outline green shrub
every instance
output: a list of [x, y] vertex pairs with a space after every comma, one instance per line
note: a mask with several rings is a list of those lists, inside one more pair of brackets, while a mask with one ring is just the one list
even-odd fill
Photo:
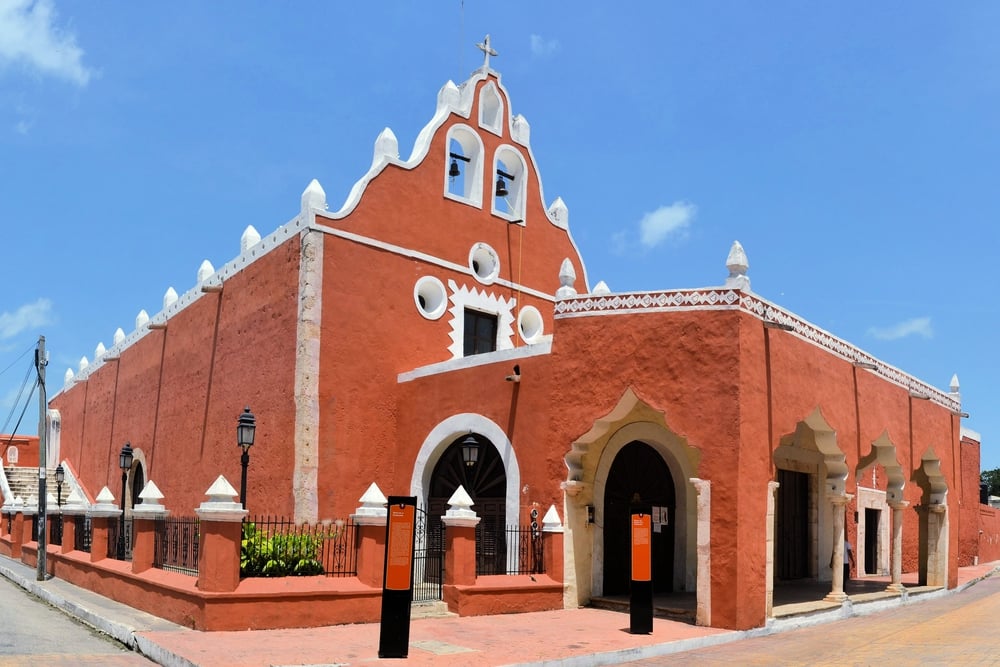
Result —
[[254, 522], [244, 522], [241, 543], [240, 572], [242, 577], [263, 577], [308, 576], [323, 574], [324, 570], [318, 558], [324, 535], [275, 534], [270, 536], [259, 530]]

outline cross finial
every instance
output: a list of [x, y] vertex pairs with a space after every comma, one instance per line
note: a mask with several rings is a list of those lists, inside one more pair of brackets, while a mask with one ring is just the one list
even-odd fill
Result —
[[484, 52], [484, 62], [483, 69], [489, 69], [489, 60], [490, 56], [496, 56], [499, 54], [490, 46], [490, 37], [487, 33], [483, 42], [476, 44], [477, 48]]

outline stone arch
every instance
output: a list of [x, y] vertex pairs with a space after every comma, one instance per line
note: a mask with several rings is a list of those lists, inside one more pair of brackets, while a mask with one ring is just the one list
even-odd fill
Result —
[[[575, 441], [565, 457], [569, 478], [562, 485], [566, 493], [566, 514], [567, 537], [565, 551], [567, 579], [567, 605], [576, 606], [603, 592], [603, 535], [600, 529], [604, 519], [603, 501], [607, 477], [616, 456], [628, 444], [637, 441], [649, 446], [661, 456], [670, 472], [676, 493], [673, 590], [695, 591], [698, 574], [697, 565], [697, 521], [695, 515], [697, 504], [697, 493], [690, 479], [695, 478], [701, 453], [667, 425], [662, 411], [657, 410], [638, 397], [632, 388], [628, 388], [614, 408], [606, 415], [596, 420], [589, 431]], [[588, 515], [593, 517], [594, 527], [588, 526]]]
[[949, 527], [949, 515], [947, 505], [948, 486], [946, 478], [941, 469], [941, 463], [932, 446], [922, 455], [920, 466], [914, 471], [913, 480], [922, 491], [920, 504], [916, 508], [919, 519], [918, 579], [921, 585], [947, 587], [947, 582], [949, 551], [948, 539]]
[[435, 426], [427, 435], [419, 451], [415, 462], [410, 484], [410, 494], [417, 497], [418, 506], [426, 507], [433, 472], [439, 460], [451, 444], [459, 437], [471, 433], [478, 434], [490, 442], [497, 450], [503, 463], [507, 479], [505, 501], [505, 509], [508, 522], [513, 523], [519, 519], [519, 500], [520, 478], [518, 462], [511, 442], [502, 428], [485, 416], [474, 413], [460, 413], [447, 418]]
[[[147, 455], [143, 449], [136, 446], [133, 450], [133, 458], [132, 465], [128, 472], [126, 483], [125, 497], [121, 501], [126, 509], [127, 514], [131, 515], [135, 503], [145, 484], [149, 480], [148, 473]], [[135, 484], [138, 480], [139, 484]]]
[[[891, 508], [902, 502], [905, 479], [902, 467], [898, 460], [898, 453], [886, 430], [872, 444], [871, 451], [859, 461], [855, 474], [856, 487], [857, 533], [851, 541], [855, 547], [857, 559], [857, 576], [889, 574], [892, 549], [890, 533], [892, 512]], [[884, 490], [877, 478], [878, 467], [885, 471]], [[871, 481], [866, 480], [871, 469]]]
[[[807, 496], [805, 536], [800, 537], [805, 542], [794, 548], [805, 550], [804, 577], [818, 579], [829, 576], [829, 567], [824, 567], [833, 545], [834, 516], [830, 498], [844, 496], [848, 469], [845, 455], [838, 446], [836, 432], [817, 407], [804, 419], [797, 423], [794, 431], [781, 437], [772, 457], [780, 484], [781, 471], [808, 475], [808, 487], [802, 490]], [[784, 492], [779, 485], [774, 537], [768, 547], [769, 552], [775, 555], [775, 578], [780, 577], [782, 538], [782, 529], [783, 503], [789, 502], [787, 485]]]

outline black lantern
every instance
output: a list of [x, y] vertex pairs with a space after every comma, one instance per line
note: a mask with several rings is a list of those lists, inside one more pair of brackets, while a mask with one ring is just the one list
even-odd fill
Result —
[[119, 533], [117, 543], [117, 556], [118, 560], [125, 560], [125, 524], [126, 496], [127, 476], [132, 466], [133, 458], [133, 451], [130, 442], [126, 442], [121, 451], [119, 457], [119, 465], [122, 471], [121, 513], [120, 518]]
[[57, 505], [61, 508], [61, 487], [65, 479], [65, 471], [61, 463], [59, 463], [56, 468], [54, 472], [57, 485]]
[[242, 468], [240, 498], [242, 507], [246, 510], [246, 491], [247, 471], [249, 460], [249, 455], [248, 450], [254, 444], [256, 423], [255, 418], [248, 405], [238, 417], [237, 434], [237, 444], [242, 448], [241, 463]]
[[478, 462], [479, 444], [475, 437], [470, 434], [461, 442], [462, 452], [462, 458], [466, 466], [472, 467]]
[[55, 543], [62, 544], [63, 524], [63, 520], [61, 510], [62, 497], [61, 490], [62, 485], [65, 479], [65, 470], [60, 462], [54, 472], [55, 478], [57, 485], [57, 496], [58, 518], [53, 530], [54, 534], [59, 540]]

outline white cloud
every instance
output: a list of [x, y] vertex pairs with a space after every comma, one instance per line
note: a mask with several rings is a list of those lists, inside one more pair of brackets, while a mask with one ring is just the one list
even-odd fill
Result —
[[85, 86], [93, 74], [82, 62], [84, 51], [77, 46], [75, 35], [54, 25], [57, 14], [52, 0], [0, 0], [0, 65], [21, 64], [41, 74], [65, 79], [80, 86]]
[[662, 206], [655, 211], [645, 214], [639, 224], [640, 230], [640, 240], [643, 246], [650, 248], [654, 247], [662, 242], [672, 235], [677, 236], [682, 236], [690, 226], [698, 208], [690, 203], [678, 201], [668, 206]]
[[17, 133], [23, 135], [27, 135], [29, 132], [33, 123], [23, 120], [19, 120], [15, 125], [15, 129]]
[[51, 303], [48, 299], [42, 298], [32, 303], [21, 306], [13, 314], [6, 312], [0, 313], [0, 340], [9, 339], [26, 330], [45, 325], [51, 323]]
[[537, 57], [543, 57], [548, 56], [558, 51], [560, 45], [558, 41], [553, 39], [546, 40], [541, 36], [533, 33], [530, 37], [530, 46], [532, 54]]
[[926, 338], [933, 338], [933, 333], [930, 316], [914, 318], [886, 327], [872, 327], [868, 329], [868, 334], [880, 340], [895, 340], [913, 335], [917, 335]]

